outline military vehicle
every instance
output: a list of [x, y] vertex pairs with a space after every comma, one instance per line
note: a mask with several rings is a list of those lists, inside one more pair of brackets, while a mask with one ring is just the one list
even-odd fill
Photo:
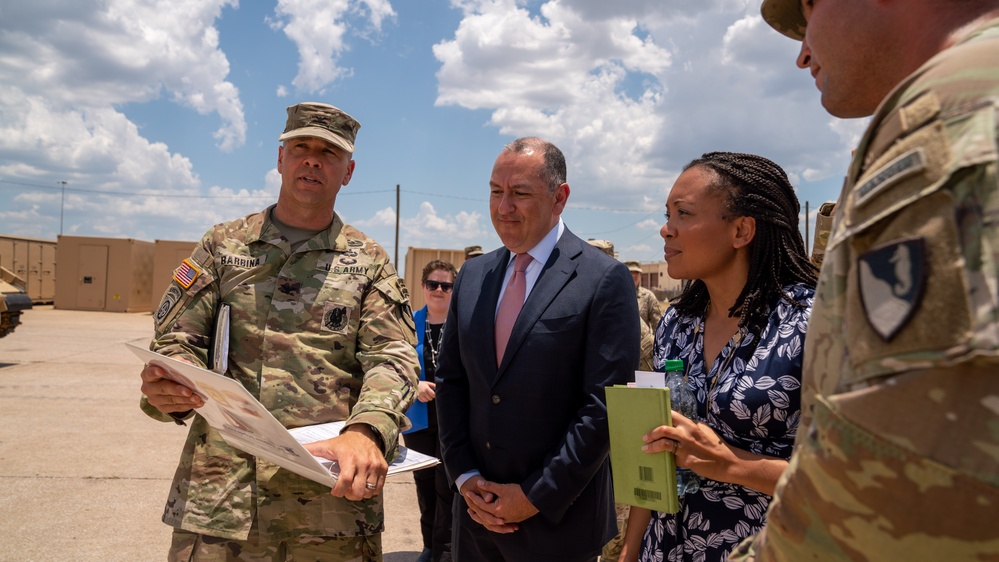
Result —
[[5, 268], [0, 267], [0, 338], [13, 332], [16, 327], [21, 323], [20, 318], [22, 311], [32, 308], [32, 300], [25, 290], [25, 281]]

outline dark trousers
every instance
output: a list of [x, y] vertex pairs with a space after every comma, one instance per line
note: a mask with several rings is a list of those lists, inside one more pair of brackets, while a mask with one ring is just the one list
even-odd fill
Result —
[[[451, 512], [454, 495], [442, 463], [434, 467], [414, 471], [414, 478], [420, 512], [421, 531], [424, 547], [431, 549], [433, 562], [448, 562], [452, 561], [451, 550], [452, 516]], [[440, 458], [441, 453], [437, 429], [434, 427], [404, 435], [404, 439], [406, 446], [416, 451]]]
[[[500, 545], [492, 539], [499, 535], [489, 532], [467, 514], [467, 507], [463, 497], [456, 495], [453, 501], [453, 539], [452, 546], [454, 559], [463, 562], [596, 562], [600, 559], [598, 554], [582, 554], [562, 556], [540, 555], [533, 555], [521, 553], [505, 553]], [[534, 517], [541, 517], [540, 513]]]

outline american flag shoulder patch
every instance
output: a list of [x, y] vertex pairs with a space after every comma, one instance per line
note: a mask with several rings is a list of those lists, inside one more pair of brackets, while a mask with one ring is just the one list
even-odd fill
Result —
[[181, 264], [175, 272], [173, 279], [186, 289], [190, 288], [201, 272], [198, 268], [191, 263], [188, 259], [184, 259]]

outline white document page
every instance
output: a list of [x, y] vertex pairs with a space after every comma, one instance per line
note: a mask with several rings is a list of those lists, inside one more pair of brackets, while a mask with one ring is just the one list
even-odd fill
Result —
[[[304, 477], [334, 487], [339, 469], [335, 461], [314, 456], [305, 449], [304, 444], [339, 436], [345, 422], [341, 421], [302, 427], [288, 430], [237, 381], [199, 367], [157, 353], [129, 343], [124, 344], [144, 362], [160, 366], [167, 374], [167, 378], [196, 392], [204, 401], [204, 406], [195, 410], [232, 446], [266, 460]], [[399, 446], [399, 456], [389, 466], [388, 475], [439, 465], [440, 460]]]

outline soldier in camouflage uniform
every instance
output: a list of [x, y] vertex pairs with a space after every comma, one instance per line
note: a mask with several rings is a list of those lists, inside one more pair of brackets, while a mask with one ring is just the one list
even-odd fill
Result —
[[663, 313], [660, 303], [653, 292], [645, 287], [641, 286], [641, 277], [642, 271], [640, 262], [631, 260], [625, 262], [632, 274], [635, 284], [636, 290], [636, 294], [640, 317], [649, 327], [654, 332], [658, 325]]
[[832, 218], [835, 207], [835, 202], [827, 202], [822, 204], [816, 216], [815, 231], [815, 236], [811, 256], [811, 262], [820, 268], [824, 260], [825, 251], [832, 228]]
[[[640, 357], [637, 369], [645, 371], [655, 371], [652, 362], [652, 355], [655, 343], [654, 336], [654, 332], [658, 323], [658, 316], [654, 324], [648, 324], [644, 319], [647, 315], [642, 309], [642, 298], [640, 295], [638, 302], [640, 314]], [[614, 247], [612, 243], [606, 240], [588, 239], [587, 242], [591, 245], [601, 250], [611, 257], [615, 257]], [[656, 310], [659, 310], [659, 318], [662, 313], [657, 300], [656, 299]], [[620, 517], [622, 510], [618, 510], [619, 521], [623, 521]], [[655, 299], [654, 294], [643, 288], [648, 293]], [[624, 514], [624, 521], [628, 517], [626, 511]], [[604, 558], [610, 558], [605, 551]], [[639, 262], [626, 262], [630, 264]]]
[[190, 257], [182, 262], [155, 315], [155, 336], [150, 349], [202, 366], [208, 366], [214, 316], [224, 302], [231, 310], [227, 376], [240, 381], [287, 428], [346, 419], [346, 428], [339, 437], [307, 446], [314, 455], [339, 460], [340, 476], [333, 490], [229, 446], [195, 411], [203, 402], [188, 389], [165, 379], [158, 367], [146, 366], [142, 372], [142, 410], [157, 420], [192, 424], [164, 511], [163, 522], [176, 527], [169, 560], [381, 560], [381, 536], [384, 526], [382, 492], [389, 459], [396, 455], [399, 430], [408, 426], [404, 413], [416, 396], [418, 361], [414, 350], [415, 334], [408, 294], [385, 252], [376, 242], [342, 221], [334, 211], [335, 196], [349, 181], [355, 165], [352, 156], [358, 122], [333, 106], [306, 102], [288, 108], [288, 121], [277, 156], [282, 185], [277, 204], [259, 213], [212, 227]]
[[999, 560], [999, 220], [999, 0], [876, 2], [765, 0], [763, 18], [784, 35], [804, 41], [797, 64], [816, 75], [825, 108], [838, 117], [874, 115], [854, 157], [836, 208], [806, 341], [802, 395], [803, 416], [793, 457], [777, 488], [764, 531], [731, 559], [767, 561], [836, 560]]

